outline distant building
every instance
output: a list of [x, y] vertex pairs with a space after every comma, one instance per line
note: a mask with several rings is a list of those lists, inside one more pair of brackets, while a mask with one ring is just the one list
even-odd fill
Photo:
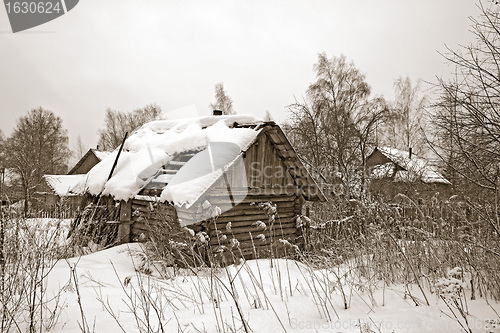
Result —
[[423, 198], [433, 196], [437, 193], [447, 195], [451, 189], [451, 182], [444, 177], [430, 161], [424, 158], [417, 156], [410, 151], [403, 151], [398, 149], [387, 147], [376, 147], [367, 159], [366, 164], [371, 182], [370, 191], [374, 196], [382, 196], [388, 199], [394, 198], [399, 193], [411, 196], [415, 196]]
[[76, 164], [68, 173], [68, 175], [85, 174], [97, 164], [111, 153], [104, 151], [100, 151], [96, 149], [90, 149]]
[[81, 195], [77, 195], [70, 192], [70, 188], [80, 181], [85, 175], [81, 174], [76, 175], [44, 175], [43, 177], [45, 182], [43, 185], [43, 190], [34, 194], [34, 208], [51, 214], [54, 217], [58, 216], [60, 213], [65, 212], [66, 216], [70, 217], [79, 209], [82, 199]]
[[33, 199], [33, 209], [40, 211], [44, 211], [50, 215], [57, 216], [64, 212], [64, 215], [69, 216], [73, 215], [80, 207], [82, 199], [81, 195], [74, 194], [69, 190], [74, 186], [82, 179], [84, 178], [86, 173], [103, 159], [111, 153], [94, 149], [90, 149], [76, 164], [69, 172], [68, 175], [44, 175], [44, 184], [42, 184], [42, 190], [34, 194]]

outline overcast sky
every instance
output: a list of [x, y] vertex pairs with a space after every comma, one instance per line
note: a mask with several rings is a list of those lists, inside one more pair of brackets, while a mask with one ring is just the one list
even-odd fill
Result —
[[476, 16], [478, 12], [473, 0], [254, 0], [201, 1], [187, 0], [81, 0], [75, 8], [62, 17], [24, 32], [12, 34], [4, 7], [0, 9], [0, 127], [6, 135], [10, 134], [18, 118], [39, 105], [60, 115], [70, 135], [70, 145], [73, 149], [78, 135], [89, 147], [97, 145], [97, 131], [103, 125], [105, 108], [129, 111], [155, 102], [167, 111], [190, 106], [191, 114], [209, 115], [209, 103], [214, 101], [214, 85], [221, 81], [233, 101], [236, 112], [263, 116], [267, 109], [278, 122], [286, 118], [285, 107], [303, 94], [314, 79], [312, 68], [319, 52], [326, 52], [329, 57], [345, 54], [365, 74], [374, 94], [393, 99], [393, 82], [396, 77], [408, 75], [414, 80], [435, 81], [435, 76], [446, 76], [452, 70], [437, 52], [445, 50], [445, 44], [453, 48], [471, 41], [469, 16]]

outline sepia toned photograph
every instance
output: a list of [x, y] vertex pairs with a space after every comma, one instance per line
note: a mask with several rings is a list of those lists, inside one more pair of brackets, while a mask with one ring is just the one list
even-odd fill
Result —
[[361, 0], [142, 0], [4, 0], [0, 10], [0, 333], [113, 333], [270, 333], [388, 333], [427, 332], [500, 333], [500, 2], [493, 0]]

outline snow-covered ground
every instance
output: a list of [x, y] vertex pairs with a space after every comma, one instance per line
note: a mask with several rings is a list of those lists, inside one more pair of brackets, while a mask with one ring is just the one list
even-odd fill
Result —
[[[157, 274], [147, 275], [137, 273], [136, 269], [144, 265], [140, 244], [126, 244], [87, 255], [58, 262], [48, 277], [47, 297], [61, 296], [49, 302], [48, 309], [54, 309], [58, 298], [58, 320], [51, 332], [80, 332], [83, 320], [94, 332], [139, 332], [138, 326], [147, 327], [147, 316], [152, 331], [161, 331], [157, 320], [161, 318], [164, 332], [219, 332], [245, 331], [241, 317], [246, 321], [248, 332], [458, 332], [463, 330], [454, 318], [449, 309], [436, 295], [425, 290], [431, 306], [416, 306], [410, 297], [404, 297], [404, 285], [374, 287], [367, 291], [366, 285], [345, 284], [340, 289], [334, 271], [315, 270], [296, 261], [282, 259], [278, 260], [261, 259], [249, 261], [215, 271], [206, 270], [194, 271], [184, 270], [171, 273], [168, 279], [160, 279]], [[473, 332], [500, 332], [499, 317], [500, 305], [490, 301], [492, 308], [481, 298], [473, 301], [467, 300], [469, 326]], [[423, 297], [414, 286], [410, 293], [423, 303]], [[341, 290], [345, 293], [349, 308], [345, 310]], [[70, 270], [76, 270], [77, 286]]]

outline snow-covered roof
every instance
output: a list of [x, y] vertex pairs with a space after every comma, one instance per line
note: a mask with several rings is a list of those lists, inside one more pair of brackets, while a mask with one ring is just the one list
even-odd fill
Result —
[[[87, 192], [93, 195], [111, 195], [117, 200], [127, 200], [139, 194], [141, 190], [153, 180], [166, 175], [159, 174], [163, 167], [170, 163], [175, 164], [177, 156], [185, 152], [201, 151], [206, 149], [210, 144], [222, 142], [237, 147], [237, 155], [224, 157], [224, 166], [207, 172], [206, 165], [200, 165], [201, 175], [180, 183], [169, 183], [164, 187], [159, 200], [173, 202], [179, 205], [192, 203], [220, 177], [224, 169], [232, 165], [242, 152], [247, 150], [255, 140], [260, 132], [258, 125], [264, 122], [250, 115], [229, 115], [227, 116], [210, 116], [177, 120], [155, 120], [144, 125], [134, 132], [126, 141], [112, 176], [108, 182], [108, 177], [118, 154], [118, 148], [107, 156], [87, 173], [71, 190], [75, 193], [83, 193]], [[248, 127], [234, 126], [234, 124], [243, 125], [257, 125]], [[164, 177], [168, 183], [168, 177]]]
[[45, 175], [43, 176], [45, 180], [49, 186], [57, 195], [62, 196], [69, 196], [75, 194], [70, 193], [71, 188], [73, 187], [86, 176], [83, 174], [79, 174], [75, 175]]
[[106, 151], [102, 151], [95, 149], [91, 149], [91, 150], [97, 158], [101, 161], [107, 157], [110, 153], [111, 152]]
[[[372, 175], [376, 178], [394, 177], [394, 181], [413, 181], [420, 180], [425, 183], [432, 183], [451, 184], [435, 167], [431, 165], [429, 161], [414, 154], [410, 157], [408, 152], [394, 148], [386, 147], [377, 147], [368, 159], [370, 159], [377, 151], [390, 160], [390, 162], [376, 165], [372, 169]], [[393, 175], [394, 169], [392, 166], [391, 162], [399, 166], [403, 170], [396, 170], [396, 174]]]

